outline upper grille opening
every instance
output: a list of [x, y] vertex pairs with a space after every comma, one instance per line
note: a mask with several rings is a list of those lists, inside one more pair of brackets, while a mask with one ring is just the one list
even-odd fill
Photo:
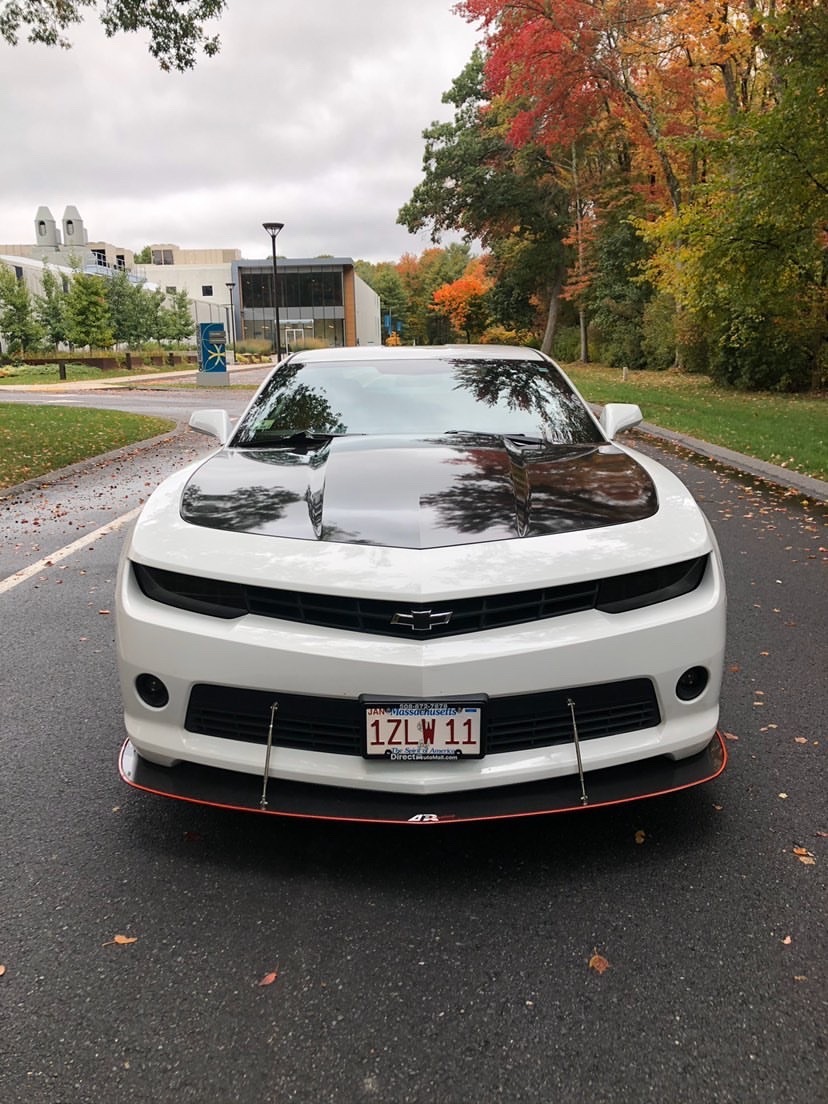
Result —
[[424, 641], [461, 634], [534, 622], [593, 608], [613, 615], [671, 599], [696, 589], [704, 576], [708, 561], [707, 555], [675, 564], [577, 584], [549, 587], [509, 593], [427, 603], [367, 599], [231, 583], [132, 563], [136, 579], [144, 594], [155, 601], [201, 614], [228, 619], [251, 614], [310, 625]]

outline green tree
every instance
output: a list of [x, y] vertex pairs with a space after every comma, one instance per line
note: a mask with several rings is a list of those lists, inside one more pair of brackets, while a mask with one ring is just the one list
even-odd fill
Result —
[[134, 254], [134, 264], [152, 264], [152, 254], [150, 246], [146, 245], [140, 250]]
[[[383, 333], [384, 340], [388, 338], [391, 332], [397, 332], [397, 323], [405, 320], [409, 312], [409, 300], [401, 276], [395, 265], [390, 262], [373, 263], [359, 260], [355, 262], [355, 272], [380, 296]], [[390, 328], [385, 322], [390, 318]]]
[[148, 290], [144, 288], [138, 288], [138, 310], [141, 338], [142, 343], [149, 341], [160, 342], [168, 337], [168, 324], [164, 305], [165, 295], [161, 289]]
[[192, 314], [190, 301], [184, 288], [168, 295], [168, 304], [163, 307], [161, 311], [164, 336], [174, 343], [184, 343], [195, 331], [195, 324]]
[[207, 56], [214, 56], [220, 50], [218, 37], [205, 34], [205, 22], [218, 17], [226, 6], [226, 0], [159, 0], [149, 3], [143, 0], [0, 0], [0, 37], [15, 46], [22, 31], [30, 42], [66, 48], [70, 46], [66, 33], [72, 26], [80, 23], [89, 9], [96, 12], [109, 38], [120, 32], [149, 32], [149, 53], [155, 58], [162, 70], [188, 70], [195, 65], [199, 50]]
[[81, 347], [107, 348], [113, 344], [114, 340], [110, 310], [106, 290], [105, 278], [77, 272], [73, 276], [66, 299], [67, 340], [73, 345]]
[[125, 343], [134, 348], [140, 346], [146, 339], [140, 299], [141, 289], [130, 281], [128, 274], [124, 271], [115, 271], [106, 280], [106, 295], [109, 308], [113, 338], [116, 343]]
[[49, 344], [56, 349], [58, 345], [66, 340], [66, 320], [65, 311], [66, 293], [64, 289], [63, 278], [44, 265], [42, 279], [43, 293], [35, 296], [35, 314]]
[[[484, 57], [478, 50], [442, 100], [454, 106], [454, 120], [434, 124], [424, 131], [423, 179], [397, 217], [413, 233], [429, 228], [435, 241], [447, 230], [460, 231], [468, 240], [479, 239], [503, 265], [512, 253], [501, 244], [512, 238], [524, 244], [521, 253], [525, 275], [531, 272], [531, 290], [527, 288], [526, 306], [533, 297], [545, 314], [541, 347], [548, 352], [552, 345], [566, 269], [567, 253], [564, 242], [569, 228], [569, 198], [561, 183], [558, 165], [538, 146], [529, 142], [520, 150], [510, 141], [509, 130], [516, 111], [503, 101], [491, 101], [484, 85]], [[497, 281], [503, 274], [496, 267], [492, 274]], [[499, 301], [496, 295], [491, 302], [496, 311]]]
[[11, 352], [26, 352], [37, 346], [43, 335], [43, 331], [35, 316], [31, 295], [24, 281], [17, 278], [14, 272], [0, 262], [0, 331], [6, 335]]

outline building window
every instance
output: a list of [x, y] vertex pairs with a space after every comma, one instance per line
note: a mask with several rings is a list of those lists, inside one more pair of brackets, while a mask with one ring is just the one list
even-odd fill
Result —
[[202, 285], [201, 293], [203, 297], [211, 297], [213, 294], [213, 285]]
[[107, 263], [105, 250], [101, 249], [93, 249], [91, 250], [93, 257], [93, 262], [97, 265], [105, 267]]
[[121, 270], [125, 270], [126, 266], [125, 255], [120, 254], [116, 254], [116, 267]]
[[23, 281], [23, 268], [19, 266], [14, 266], [15, 277], [19, 281]]
[[166, 286], [165, 290], [167, 294], [172, 294], [176, 293], [176, 286], [172, 285], [174, 286]]
[[172, 250], [163, 250], [151, 249], [152, 264], [157, 265], [173, 265], [173, 257]]
[[38, 234], [41, 236], [46, 236], [46, 223], [42, 220], [38, 220]]

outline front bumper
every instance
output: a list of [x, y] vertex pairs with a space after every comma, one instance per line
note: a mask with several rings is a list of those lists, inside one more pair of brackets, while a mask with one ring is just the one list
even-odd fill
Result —
[[263, 802], [263, 777], [182, 762], [173, 768], [160, 767], [141, 758], [129, 740], [122, 745], [119, 762], [121, 777], [131, 786], [146, 792], [213, 807], [288, 817], [390, 824], [456, 823], [542, 815], [608, 806], [672, 793], [714, 780], [724, 769], [727, 758], [725, 743], [718, 732], [706, 747], [694, 756], [676, 761], [663, 756], [585, 773], [586, 804], [582, 798], [577, 774], [517, 785], [425, 795], [382, 792], [269, 779]]

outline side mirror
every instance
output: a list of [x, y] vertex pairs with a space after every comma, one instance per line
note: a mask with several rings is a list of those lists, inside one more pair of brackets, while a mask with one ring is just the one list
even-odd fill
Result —
[[220, 409], [207, 409], [193, 412], [189, 420], [189, 426], [196, 431], [217, 438], [220, 444], [225, 444], [229, 438], [231, 431], [231, 425], [230, 418], [226, 410]]
[[605, 405], [600, 417], [600, 424], [608, 439], [613, 440], [621, 431], [634, 427], [642, 422], [643, 416], [638, 404], [618, 403], [610, 403]]

